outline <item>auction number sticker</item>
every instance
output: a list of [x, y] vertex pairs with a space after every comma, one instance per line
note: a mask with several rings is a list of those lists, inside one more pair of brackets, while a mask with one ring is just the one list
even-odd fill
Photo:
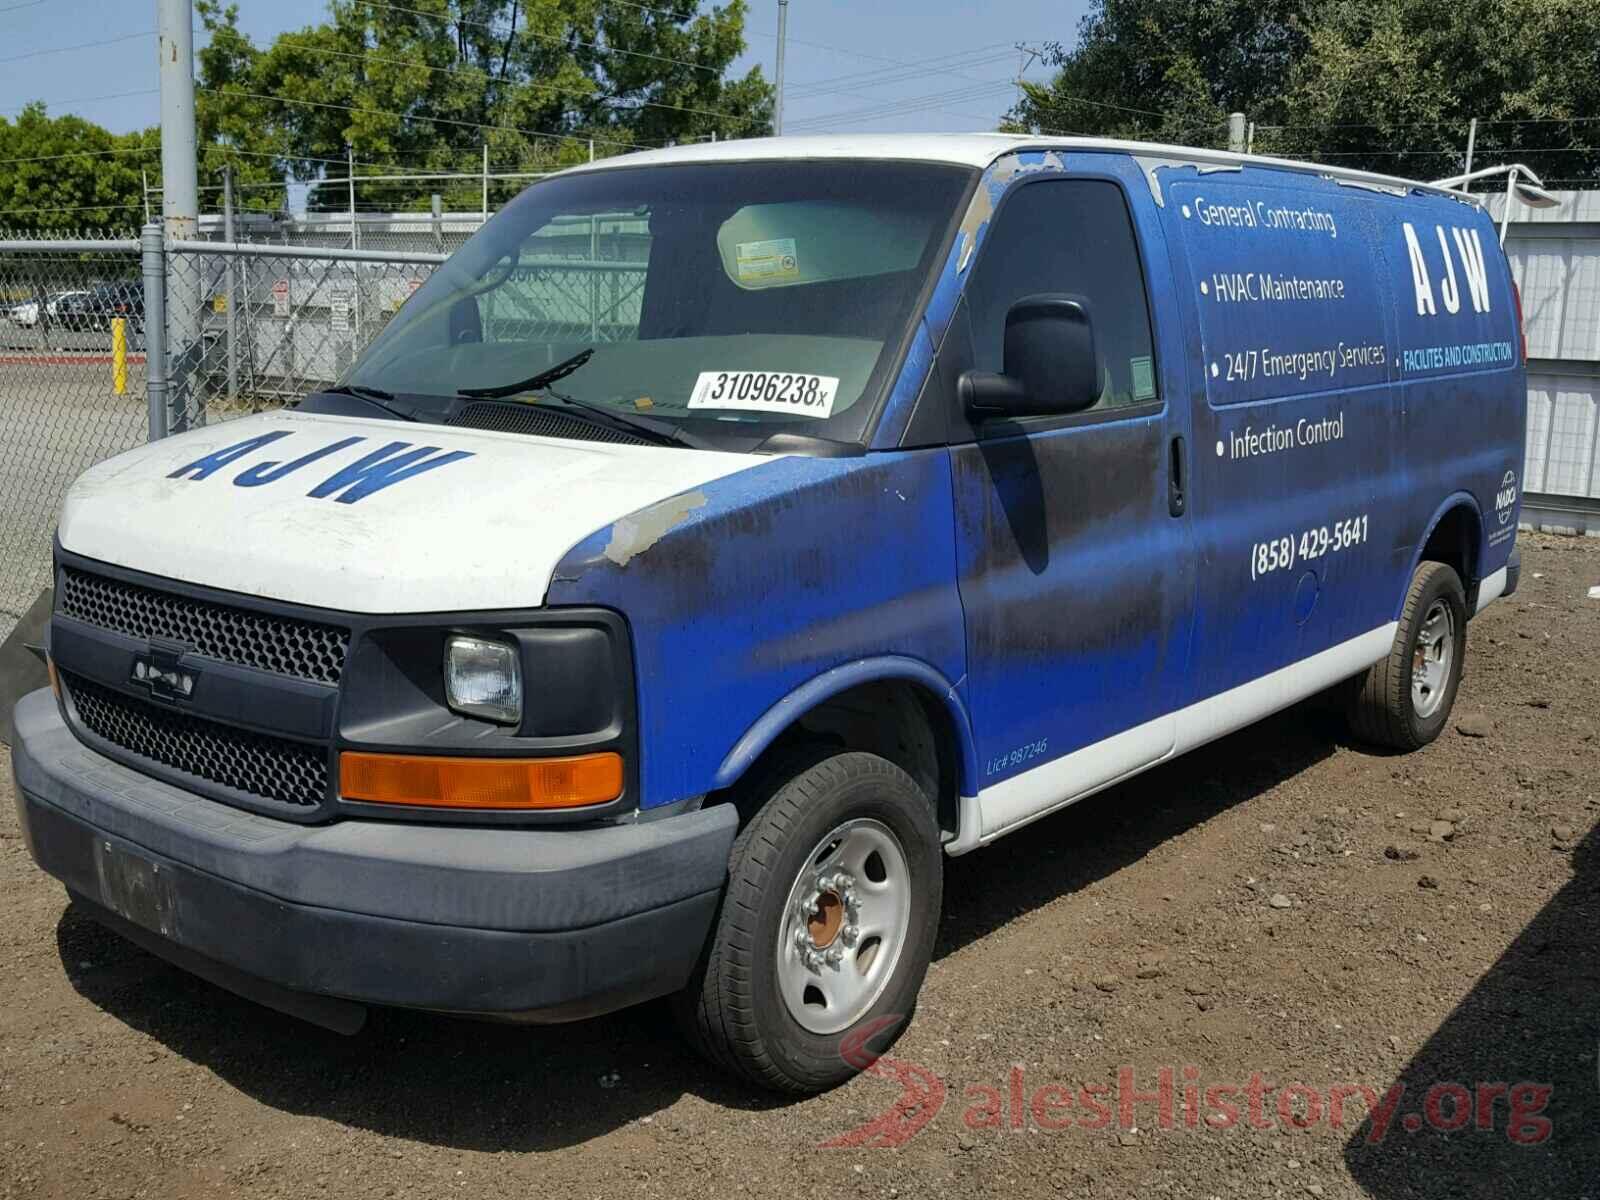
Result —
[[688, 402], [688, 409], [716, 409], [750, 411], [823, 418], [831, 416], [840, 381], [835, 377], [783, 372], [749, 371], [701, 372]]

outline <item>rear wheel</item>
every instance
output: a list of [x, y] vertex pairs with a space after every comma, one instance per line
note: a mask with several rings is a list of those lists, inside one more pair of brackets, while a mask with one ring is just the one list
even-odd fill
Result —
[[1464, 588], [1454, 569], [1442, 563], [1424, 561], [1413, 576], [1390, 654], [1367, 671], [1349, 706], [1351, 731], [1361, 740], [1405, 751], [1416, 750], [1434, 740], [1446, 725], [1456, 697], [1466, 649], [1467, 615]]
[[908, 1020], [932, 953], [942, 895], [942, 854], [938, 828], [928, 798], [902, 769], [873, 754], [815, 748], [787, 758], [750, 791], [753, 810], [732, 851], [729, 882], [715, 930], [695, 976], [680, 999], [679, 1014], [694, 1042], [713, 1061], [762, 1086], [795, 1093], [818, 1092], [844, 1081], [860, 1070], [860, 1054], [845, 1055], [841, 1044], [870, 1030], [876, 1051], [894, 1040]]

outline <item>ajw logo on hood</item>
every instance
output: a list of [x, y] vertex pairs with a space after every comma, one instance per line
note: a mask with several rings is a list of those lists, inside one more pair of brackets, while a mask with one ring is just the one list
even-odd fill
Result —
[[[380, 490], [439, 467], [474, 456], [470, 451], [442, 451], [438, 446], [414, 446], [406, 441], [393, 441], [334, 472], [307, 492], [308, 497], [352, 504]], [[313, 450], [290, 461], [267, 460], [248, 467], [232, 478], [236, 487], [257, 487], [275, 483], [315, 463], [367, 440], [361, 436], [351, 436]], [[202, 481], [257, 451], [291, 434], [290, 430], [269, 432], [212, 452], [170, 473], [167, 478]]]

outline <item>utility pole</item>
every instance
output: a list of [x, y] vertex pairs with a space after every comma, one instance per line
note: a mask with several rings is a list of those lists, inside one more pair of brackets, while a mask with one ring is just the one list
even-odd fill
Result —
[[774, 131], [776, 135], [781, 136], [783, 132], [785, 64], [788, 0], [778, 0], [778, 23], [775, 78], [776, 97], [775, 102]]
[[486, 139], [482, 148], [482, 223], [487, 223], [489, 212], [489, 151]]
[[1464, 168], [1463, 173], [1468, 175], [1472, 174], [1478, 118], [1474, 117], [1470, 120]]
[[1242, 154], [1246, 152], [1247, 146], [1247, 128], [1246, 115], [1240, 111], [1229, 114], [1228, 129], [1228, 147], [1230, 152]]
[[[158, 62], [161, 120], [162, 206], [165, 241], [194, 239], [198, 232], [198, 193], [193, 62], [193, 23], [192, 0], [157, 0]], [[167, 272], [169, 335], [167, 341], [171, 369], [168, 381], [172, 417], [169, 428], [175, 432], [189, 428], [189, 372], [200, 342], [200, 279], [198, 270], [182, 269]], [[167, 365], [150, 365], [153, 376]], [[196, 424], [204, 415], [195, 413]]]

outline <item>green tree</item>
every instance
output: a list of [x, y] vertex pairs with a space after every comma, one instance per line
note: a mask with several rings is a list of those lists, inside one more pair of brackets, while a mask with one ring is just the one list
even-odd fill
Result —
[[155, 129], [119, 136], [77, 116], [50, 117], [41, 102], [27, 106], [14, 121], [0, 116], [0, 227], [23, 231], [132, 232], [143, 222], [143, 168], [159, 166], [159, 135]]
[[202, 211], [220, 211], [224, 168], [232, 169], [236, 208], [240, 210], [281, 211], [287, 203], [285, 179], [291, 172], [285, 133], [275, 121], [270, 101], [253, 97], [255, 73], [261, 53], [237, 27], [237, 5], [214, 0], [196, 0], [195, 9], [208, 34], [197, 53], [196, 106], [197, 165]]
[[1600, 169], [1600, 4], [1585, 0], [1337, 0], [1324, 6], [1305, 53], [1294, 69], [1284, 109], [1285, 129], [1265, 131], [1269, 149], [1415, 178], [1441, 178], [1461, 171], [1468, 123], [1475, 116], [1480, 122], [1474, 162], [1478, 166], [1524, 161], [1546, 180], [1594, 180]]
[[[281, 153], [286, 171], [301, 181], [345, 174], [341, 164], [352, 147], [362, 174], [477, 172], [486, 143], [492, 166], [537, 172], [583, 160], [592, 139], [597, 156], [670, 141], [765, 134], [770, 128], [773, 93], [758, 69], [731, 80], [727, 69], [743, 49], [744, 0], [701, 14], [698, 0], [664, 0], [655, 8], [602, 0], [333, 0], [327, 22], [281, 35], [264, 51], [251, 46], [216, 0], [202, 0], [201, 16], [215, 44], [227, 40], [213, 60], [202, 53], [200, 88], [217, 129], [234, 129], [238, 147], [262, 156]], [[452, 206], [478, 206], [478, 184], [468, 181], [451, 190], [426, 182], [361, 184], [357, 199], [362, 208], [426, 207], [430, 193], [443, 190]], [[341, 209], [348, 200], [339, 186], [313, 192], [314, 206]]]
[[1289, 75], [1309, 41], [1305, 18], [1317, 0], [1098, 0], [1080, 22], [1077, 40], [1070, 48], [1056, 42], [1045, 48], [1045, 61], [1058, 69], [1050, 84], [1025, 84], [1023, 98], [1006, 120], [1011, 129], [1130, 138], [1202, 146], [1227, 146], [1227, 113], [1242, 110], [1258, 120], [1278, 115]]
[[1476, 166], [1523, 160], [1547, 179], [1593, 180], [1600, 168], [1600, 5], [1590, 0], [1096, 0], [1071, 48], [1055, 45], [1046, 51], [1058, 74], [1047, 84], [1026, 84], [1023, 99], [1008, 117], [1008, 127], [1226, 146], [1226, 113], [1242, 110], [1256, 126], [1254, 149], [1411, 177], [1436, 178], [1460, 172], [1470, 118], [1480, 118]]

